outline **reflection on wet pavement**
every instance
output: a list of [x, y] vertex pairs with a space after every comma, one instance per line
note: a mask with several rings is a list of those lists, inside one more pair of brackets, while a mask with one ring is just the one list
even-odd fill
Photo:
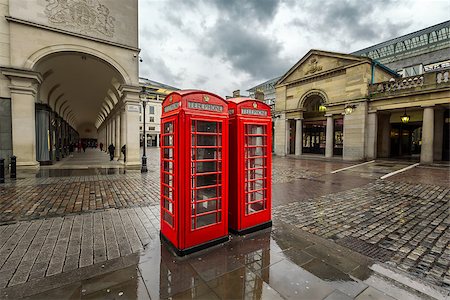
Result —
[[[368, 299], [357, 296], [365, 292], [368, 296], [375, 295], [384, 299], [390, 298], [379, 290], [363, 282], [372, 274], [368, 268], [369, 263], [364, 257], [347, 255], [346, 250], [329, 244], [325, 241], [312, 236], [304, 236], [293, 228], [286, 224], [281, 224], [277, 227], [242, 237], [232, 237], [230, 242], [181, 258], [173, 255], [164, 244], [157, 240], [152, 240], [140, 254], [129, 259], [134, 262], [130, 266], [90, 278], [82, 279], [75, 282], [61, 282], [60, 287], [30, 296], [31, 291], [26, 291], [27, 299], [354, 299]], [[364, 269], [365, 275], [362, 280], [350, 274], [358, 269]], [[14, 290], [10, 288], [8, 296], [15, 298]], [[340, 256], [339, 263], [334, 262]], [[333, 261], [333, 267], [327, 261]]]

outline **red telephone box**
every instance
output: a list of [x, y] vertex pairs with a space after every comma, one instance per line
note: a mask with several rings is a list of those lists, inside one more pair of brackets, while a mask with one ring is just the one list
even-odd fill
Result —
[[161, 137], [161, 237], [169, 243], [178, 255], [184, 255], [228, 240], [228, 106], [225, 100], [218, 96], [208, 92], [191, 90], [173, 92], [166, 97], [162, 104]]
[[271, 215], [272, 196], [271, 197], [272, 127], [271, 111], [269, 106], [262, 102], [251, 98], [234, 98], [227, 99], [230, 119], [230, 184], [229, 207], [229, 223], [230, 231], [240, 234], [244, 234], [272, 226]]

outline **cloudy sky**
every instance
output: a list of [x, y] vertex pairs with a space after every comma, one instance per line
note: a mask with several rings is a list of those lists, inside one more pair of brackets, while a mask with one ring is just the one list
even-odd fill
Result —
[[139, 0], [139, 17], [141, 57], [143, 61], [140, 65], [140, 76], [184, 89], [191, 88], [207, 90], [223, 96], [231, 95], [233, 90], [239, 89], [244, 91], [264, 81], [283, 74], [304, 55], [311, 49], [320, 49], [348, 53], [445, 21], [449, 19], [450, 1], [446, 0], [401, 1], [387, 0], [279, 0], [162, 0], [158, 1], [146, 0]]

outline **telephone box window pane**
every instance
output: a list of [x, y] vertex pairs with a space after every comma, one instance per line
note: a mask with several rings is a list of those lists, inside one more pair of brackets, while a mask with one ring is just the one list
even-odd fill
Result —
[[[194, 121], [192, 122], [196, 122], [196, 130], [192, 130], [198, 132], [215, 133], [219, 133], [221, 128], [220, 127], [221, 124], [216, 123], [218, 122], [200, 121]], [[194, 123], [193, 126], [195, 126]]]
[[173, 190], [166, 186], [164, 186], [163, 189], [163, 195], [170, 199], [173, 199]]
[[246, 183], [246, 191], [258, 190], [261, 189], [265, 188], [265, 184], [266, 180], [262, 179], [258, 180], [252, 181]]
[[260, 190], [262, 191], [248, 193], [247, 196], [246, 202], [252, 202], [260, 200], [264, 200], [265, 198], [265, 190]]
[[196, 178], [197, 183], [196, 187], [209, 186], [218, 184], [217, 183], [217, 176], [216, 174], [212, 174], [212, 175], [199, 176]]
[[246, 134], [258, 134], [262, 135], [266, 134], [266, 129], [265, 131], [266, 126], [265, 125], [261, 125], [249, 124], [251, 125], [246, 125]]
[[165, 123], [164, 126], [164, 133], [173, 133], [173, 122], [167, 122], [169, 123]]
[[164, 161], [163, 163], [164, 167], [164, 171], [172, 173], [173, 171], [173, 162], [169, 161]]
[[217, 140], [218, 140], [216, 135], [204, 135], [198, 134], [200, 135], [196, 135], [197, 139], [197, 146], [217, 146]]
[[164, 208], [165, 208], [171, 213], [173, 213], [173, 204], [169, 201], [166, 199], [164, 199]]
[[171, 148], [166, 148], [168, 149], [164, 149], [164, 158], [167, 159], [173, 159], [173, 149]]
[[247, 148], [246, 155], [247, 153], [247, 157], [251, 157], [264, 156], [266, 155], [266, 148], [264, 147], [257, 147], [253, 148]]
[[173, 143], [173, 135], [167, 135], [169, 136], [164, 136], [164, 146], [171, 146], [175, 145]]
[[165, 172], [164, 177], [164, 183], [170, 186], [173, 186], [173, 176], [169, 174], [166, 174]]
[[246, 173], [246, 179], [250, 179], [265, 178], [265, 169], [257, 169], [255, 170], [248, 170]]
[[265, 165], [265, 159], [261, 158], [251, 158], [247, 159], [247, 165], [246, 167], [247, 169], [254, 168], [264, 167]]
[[262, 146], [266, 145], [266, 138], [261, 136], [247, 136], [246, 139], [246, 146]]
[[[218, 209], [217, 205], [219, 201], [213, 200], [209, 201], [207, 201], [201, 202], [196, 204], [196, 213], [199, 214], [214, 211]], [[220, 204], [220, 201], [219, 202]]]
[[216, 148], [207, 148], [205, 149], [197, 149], [196, 154], [196, 158], [197, 160], [210, 159], [220, 159], [220, 150]]
[[197, 228], [213, 224], [216, 224], [216, 213], [210, 213], [212, 214], [208, 214], [200, 216], [197, 217]]
[[[212, 187], [210, 188], [206, 188], [197, 190], [197, 195], [196, 199], [199, 200], [203, 200], [220, 197], [220, 189], [216, 188], [218, 187]], [[219, 195], [217, 192], [219, 190]]]
[[260, 201], [262, 202], [258, 202], [252, 203], [247, 205], [247, 214], [250, 214], [255, 212], [260, 211], [265, 209], [265, 201]]
[[217, 162], [213, 161], [211, 162], [197, 162], [196, 164], [197, 168], [196, 171], [197, 173], [216, 172], [218, 171], [217, 164]]
[[163, 216], [164, 221], [168, 223], [171, 226], [173, 226], [173, 219], [172, 214], [171, 216], [168, 212], [164, 211]]

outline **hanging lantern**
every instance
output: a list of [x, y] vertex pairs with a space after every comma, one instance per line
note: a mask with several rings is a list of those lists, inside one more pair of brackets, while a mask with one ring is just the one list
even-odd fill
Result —
[[344, 113], [347, 115], [351, 114], [354, 110], [357, 107], [354, 105], [347, 105], [344, 109]]
[[319, 108], [319, 112], [325, 112], [327, 108], [326, 107], [325, 105], [321, 104], [320, 103], [318, 110]]
[[404, 113], [401, 117], [401, 121], [402, 123], [407, 124], [409, 122], [410, 118], [410, 116], [406, 114], [406, 109], [405, 107], [405, 111]]

